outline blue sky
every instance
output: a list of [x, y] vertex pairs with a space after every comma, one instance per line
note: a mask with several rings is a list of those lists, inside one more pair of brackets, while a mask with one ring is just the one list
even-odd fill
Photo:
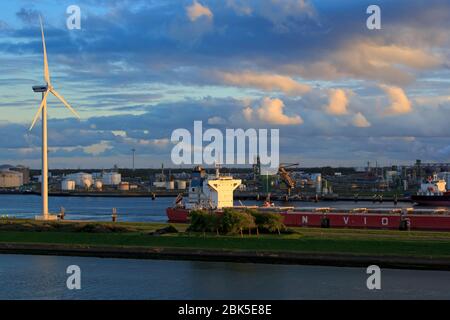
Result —
[[[38, 168], [40, 164], [40, 126], [30, 133], [27, 129], [39, 104], [39, 97], [31, 91], [31, 86], [42, 82], [42, 52], [38, 21], [39, 14], [44, 18], [50, 67], [54, 87], [81, 113], [82, 121], [77, 121], [52, 97], [49, 102], [49, 128], [50, 168], [109, 168], [115, 165], [130, 166], [132, 147], [137, 149], [137, 165], [141, 167], [158, 167], [162, 161], [170, 167], [171, 133], [176, 128], [192, 129], [194, 120], [202, 120], [205, 127], [226, 128], [279, 128], [281, 141], [281, 160], [299, 162], [303, 165], [357, 166], [375, 160], [382, 164], [410, 163], [416, 159], [432, 161], [450, 161], [450, 128], [448, 121], [450, 106], [449, 47], [450, 4], [446, 1], [432, 1], [232, 0], [186, 0], [144, 1], [132, 0], [2, 1], [0, 23], [0, 163], [23, 164]], [[381, 7], [382, 30], [366, 29], [366, 9], [372, 3]], [[81, 8], [81, 30], [66, 29], [67, 7], [75, 4]]]

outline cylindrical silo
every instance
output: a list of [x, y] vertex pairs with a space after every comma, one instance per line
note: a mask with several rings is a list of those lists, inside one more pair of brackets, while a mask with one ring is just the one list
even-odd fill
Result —
[[180, 190], [185, 190], [187, 186], [187, 184], [185, 180], [177, 180], [177, 188]]
[[317, 174], [315, 178], [315, 181], [316, 193], [319, 194], [322, 192], [322, 179], [321, 174]]
[[102, 190], [103, 184], [104, 183], [100, 180], [96, 180], [95, 183], [95, 189], [98, 190]]
[[76, 184], [74, 180], [67, 179], [62, 181], [61, 189], [64, 191], [71, 191], [75, 190], [75, 188]]
[[167, 181], [166, 184], [166, 189], [169, 190], [174, 190], [175, 188], [175, 182], [173, 181]]

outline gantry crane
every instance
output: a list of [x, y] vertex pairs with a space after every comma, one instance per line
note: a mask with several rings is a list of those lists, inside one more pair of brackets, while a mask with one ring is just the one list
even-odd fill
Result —
[[300, 165], [297, 163], [283, 163], [279, 165], [278, 172], [277, 174], [279, 175], [282, 181], [286, 184], [288, 196], [290, 196], [291, 190], [296, 187], [296, 182], [290, 175], [286, 168], [297, 166]]

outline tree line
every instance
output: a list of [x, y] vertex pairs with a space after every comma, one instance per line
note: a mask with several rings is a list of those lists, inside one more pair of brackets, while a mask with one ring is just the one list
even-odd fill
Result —
[[264, 213], [249, 209], [242, 210], [238, 210], [227, 208], [223, 212], [218, 214], [200, 210], [191, 211], [189, 215], [190, 223], [188, 231], [195, 232], [213, 232], [217, 234], [240, 234], [241, 238], [245, 232], [251, 235], [253, 231], [258, 235], [261, 233], [276, 233], [280, 234], [287, 229], [283, 223], [283, 215], [272, 213]]

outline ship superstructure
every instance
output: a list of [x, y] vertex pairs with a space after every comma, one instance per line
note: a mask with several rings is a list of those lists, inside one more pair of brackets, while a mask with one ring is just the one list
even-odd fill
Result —
[[420, 190], [418, 191], [418, 195], [432, 196], [435, 195], [442, 195], [447, 192], [446, 185], [446, 181], [442, 179], [438, 179], [436, 174], [435, 176], [434, 174], [433, 178], [429, 177], [428, 181], [425, 182], [421, 184]]
[[221, 175], [218, 166], [216, 169], [216, 173], [212, 175], [207, 174], [205, 169], [200, 166], [193, 169], [191, 183], [189, 189], [188, 201], [184, 204], [181, 202], [178, 206], [183, 206], [187, 209], [218, 209], [220, 210], [226, 207], [233, 207], [234, 192], [241, 184], [241, 180], [237, 179], [233, 179], [233, 177]]
[[447, 184], [445, 180], [439, 179], [437, 175], [433, 175], [433, 177], [429, 177], [427, 181], [422, 183], [421, 186], [416, 195], [411, 196], [411, 200], [420, 205], [445, 206], [450, 206], [450, 193], [447, 189]]

